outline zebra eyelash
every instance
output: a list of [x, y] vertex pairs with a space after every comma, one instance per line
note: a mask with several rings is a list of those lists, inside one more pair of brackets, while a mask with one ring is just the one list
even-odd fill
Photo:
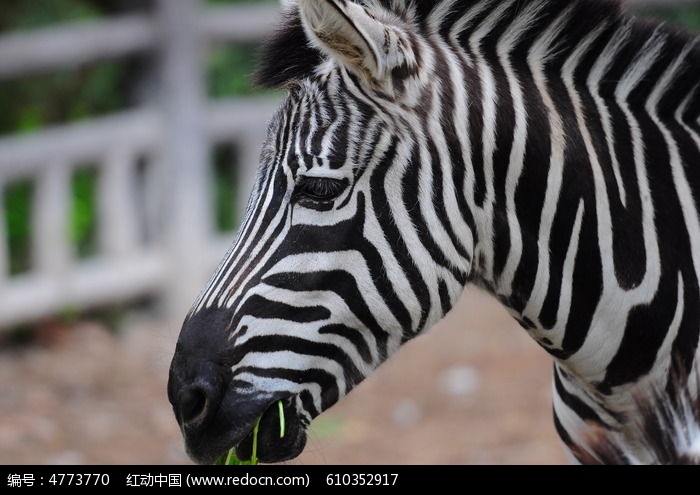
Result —
[[298, 179], [292, 198], [293, 202], [302, 206], [314, 209], [326, 211], [332, 208], [333, 201], [341, 195], [349, 185], [349, 181], [345, 178], [341, 179], [321, 177], [315, 177], [303, 176]]

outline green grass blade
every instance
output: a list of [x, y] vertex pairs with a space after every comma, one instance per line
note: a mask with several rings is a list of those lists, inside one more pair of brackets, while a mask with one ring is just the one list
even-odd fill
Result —
[[[217, 465], [258, 465], [258, 460], [257, 453], [259, 428], [262, 417], [259, 417], [255, 425], [253, 431], [253, 441], [251, 458], [248, 460], [243, 460], [238, 458], [235, 447], [231, 449], [216, 460], [214, 464]], [[279, 418], [280, 438], [284, 438], [286, 431], [286, 424], [282, 400], [278, 401]]]
[[286, 428], [284, 411], [282, 401], [280, 400], [279, 402], [278, 400], [279, 418], [280, 438], [284, 438]]
[[250, 465], [258, 465], [257, 452], [257, 440], [260, 421], [259, 418], [253, 430], [253, 438], [252, 453], [250, 461]]

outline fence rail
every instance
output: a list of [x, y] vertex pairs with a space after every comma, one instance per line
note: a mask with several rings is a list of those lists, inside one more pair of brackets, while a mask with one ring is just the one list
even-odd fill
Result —
[[[150, 294], [162, 295], [171, 317], [180, 318], [232, 239], [214, 230], [213, 212], [209, 204], [209, 186], [213, 179], [208, 154], [214, 143], [231, 143], [238, 151], [240, 190], [235, 207], [241, 213], [254, 175], [259, 149], [267, 121], [277, 103], [270, 99], [252, 98], [211, 102], [206, 97], [202, 55], [212, 43], [256, 43], [273, 29], [278, 8], [275, 4], [205, 7], [201, 0], [157, 0], [152, 14], [128, 15], [101, 21], [67, 25], [0, 36], [0, 79], [17, 78], [43, 72], [149, 52], [160, 69], [158, 96], [141, 108], [98, 119], [42, 131], [31, 135], [0, 138], [0, 329], [52, 315], [67, 308], [82, 309]], [[10, 276], [10, 257], [6, 235], [3, 193], [7, 187], [18, 181], [30, 181], [35, 189], [32, 208], [31, 271]], [[97, 178], [97, 253], [89, 259], [77, 259], [68, 231], [72, 173], [87, 166], [95, 170]], [[628, 0], [629, 6], [642, 8], [696, 5], [696, 0]]]

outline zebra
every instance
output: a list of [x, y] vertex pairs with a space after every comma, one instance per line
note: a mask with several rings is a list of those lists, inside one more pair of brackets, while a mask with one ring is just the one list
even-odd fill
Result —
[[[242, 456], [250, 452], [256, 422], [258, 456], [264, 463], [292, 459], [303, 450], [310, 421], [339, 400], [409, 340], [427, 330], [449, 312], [466, 286], [472, 284], [495, 296], [553, 360], [553, 417], [556, 430], [573, 462], [670, 462], [700, 458], [698, 351], [700, 327], [700, 220], [697, 201], [700, 191], [700, 111], [700, 51], [695, 36], [624, 14], [618, 1], [599, 0], [286, 0], [282, 24], [264, 48], [256, 80], [261, 86], [286, 90], [286, 97], [270, 124], [255, 183], [238, 236], [185, 319], [171, 364], [167, 390], [189, 454], [195, 462], [210, 463], [234, 445]], [[288, 426], [279, 439], [279, 401]], [[645, 434], [662, 425], [667, 435]]]

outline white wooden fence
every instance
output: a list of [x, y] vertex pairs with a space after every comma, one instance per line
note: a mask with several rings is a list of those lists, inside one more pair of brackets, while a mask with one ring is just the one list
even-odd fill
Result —
[[[277, 103], [266, 98], [209, 102], [206, 96], [202, 55], [211, 43], [258, 41], [274, 28], [277, 6], [256, 4], [225, 7], [205, 7], [201, 0], [158, 0], [153, 15], [129, 15], [98, 22], [65, 26], [0, 36], [0, 78], [16, 77], [146, 52], [154, 53], [160, 67], [158, 99], [139, 109], [83, 123], [60, 127], [25, 136], [0, 138], [0, 329], [50, 316], [67, 308], [79, 310], [150, 294], [163, 297], [170, 317], [181, 318], [232, 240], [215, 231], [210, 189], [213, 178], [208, 154], [213, 143], [236, 143], [242, 168], [238, 210], [242, 211], [252, 181], [265, 126]], [[98, 254], [84, 261], [76, 258], [68, 233], [71, 175], [86, 163], [95, 168], [98, 179]], [[2, 195], [7, 185], [25, 179], [35, 184], [32, 213], [32, 264], [30, 272], [10, 277]], [[696, 0], [631, 0], [639, 6], [696, 4]], [[137, 165], [144, 161], [148, 164], [143, 173]]]
[[[265, 127], [277, 103], [269, 98], [209, 102], [206, 97], [203, 53], [211, 43], [258, 41], [270, 32], [277, 18], [277, 6], [206, 7], [198, 0], [159, 0], [154, 15], [128, 15], [113, 19], [0, 36], [0, 78], [16, 77], [146, 52], [153, 53], [161, 67], [158, 97], [143, 108], [83, 123], [51, 129], [26, 136], [0, 138], [0, 329], [46, 317], [66, 309], [83, 309], [151, 294], [164, 297], [169, 314], [177, 319], [183, 315], [232, 240], [230, 235], [216, 233], [211, 188], [214, 173], [209, 158], [213, 144], [234, 143], [242, 165], [239, 204], [230, 206], [241, 211], [254, 175]], [[9, 256], [5, 233], [2, 193], [6, 186], [27, 179], [34, 185], [32, 212], [31, 271], [15, 276], [9, 276]], [[72, 173], [88, 164], [95, 169], [98, 182], [98, 254], [87, 259], [76, 258], [68, 229]], [[147, 163], [144, 174], [138, 163]]]

